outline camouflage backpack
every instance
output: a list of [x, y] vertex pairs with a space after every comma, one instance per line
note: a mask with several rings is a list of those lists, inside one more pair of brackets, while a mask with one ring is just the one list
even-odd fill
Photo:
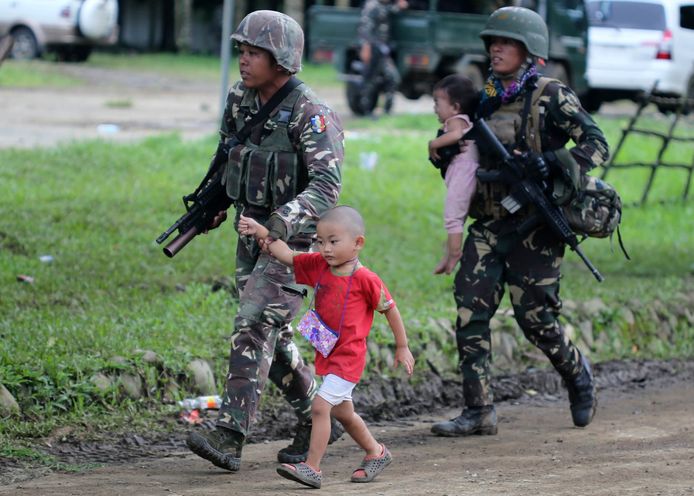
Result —
[[561, 207], [572, 229], [577, 233], [591, 237], [604, 238], [612, 235], [619, 225], [621, 218], [622, 202], [616, 190], [609, 184], [596, 177], [581, 173], [578, 193], [567, 203]]
[[[621, 220], [622, 202], [614, 187], [598, 178], [587, 174], [578, 165], [573, 173], [575, 177], [574, 182], [577, 186], [577, 193], [565, 199], [560, 198], [558, 202], [568, 220], [570, 226], [577, 234], [591, 237], [602, 238], [611, 236], [617, 230]], [[547, 84], [552, 81], [560, 82], [552, 78], [541, 77], [538, 81], [538, 86], [533, 92], [528, 127], [539, 126], [540, 118], [540, 109], [539, 100]], [[539, 129], [533, 129], [530, 135], [530, 145], [535, 150], [540, 150], [540, 134]]]

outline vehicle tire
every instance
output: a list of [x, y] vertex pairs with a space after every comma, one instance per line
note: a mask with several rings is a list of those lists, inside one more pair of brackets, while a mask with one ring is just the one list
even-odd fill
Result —
[[11, 32], [14, 41], [11, 53], [11, 58], [18, 60], [30, 60], [36, 58], [40, 55], [41, 51], [36, 37], [31, 29], [27, 27], [18, 27]]
[[557, 79], [567, 85], [571, 87], [571, 83], [569, 80], [568, 72], [563, 64], [559, 62], [548, 62], [544, 70], [540, 72], [545, 76], [551, 78]]
[[590, 113], [594, 113], [598, 112], [602, 104], [602, 100], [599, 94], [595, 91], [590, 90], [580, 97], [581, 104], [585, 110]]
[[378, 95], [374, 95], [371, 99], [370, 104], [368, 109], [363, 109], [361, 106], [361, 90], [362, 86], [361, 83], [353, 81], [346, 81], [346, 96], [348, 105], [350, 109], [355, 115], [360, 116], [365, 115], [365, 112], [371, 113], [376, 107]]
[[477, 90], [482, 90], [485, 81], [482, 70], [478, 65], [474, 64], [469, 64], [459, 73], [468, 78], [473, 82], [474, 86]]
[[404, 97], [409, 100], [416, 100], [420, 98], [423, 94], [422, 92], [417, 90], [410, 84], [406, 85], [401, 85], [399, 90]]

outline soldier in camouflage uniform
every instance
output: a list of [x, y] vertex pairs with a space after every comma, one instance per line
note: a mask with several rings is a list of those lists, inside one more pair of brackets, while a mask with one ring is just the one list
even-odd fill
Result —
[[[518, 227], [533, 214], [532, 206], [525, 206], [512, 215], [500, 203], [509, 194], [509, 185], [502, 182], [479, 182], [469, 216], [475, 218], [464, 245], [460, 268], [456, 275], [454, 294], [458, 312], [456, 331], [465, 406], [460, 417], [432, 425], [432, 432], [445, 436], [460, 436], [472, 434], [497, 434], [497, 421], [490, 384], [491, 337], [489, 323], [499, 305], [507, 284], [516, 320], [528, 340], [544, 352], [564, 380], [568, 390], [573, 424], [583, 427], [591, 423], [597, 403], [590, 364], [566, 335], [558, 319], [561, 306], [559, 295], [560, 270], [565, 247], [544, 225], [524, 231]], [[560, 204], [577, 191], [579, 168], [589, 170], [608, 159], [608, 147], [602, 132], [581, 105], [573, 91], [559, 81], [537, 76], [536, 64], [544, 62], [548, 54], [548, 34], [544, 20], [533, 11], [518, 7], [505, 7], [493, 12], [481, 34], [490, 56], [492, 72], [481, 94], [477, 115], [485, 119], [496, 136], [508, 148], [526, 152], [529, 158], [524, 161], [527, 173], [552, 185], [553, 199]], [[481, 173], [497, 170], [501, 167], [498, 157], [489, 155], [485, 147], [479, 147]], [[570, 150], [563, 148], [570, 138], [576, 145]]]
[[358, 28], [358, 36], [361, 44], [360, 57], [366, 66], [361, 92], [360, 106], [365, 115], [371, 114], [373, 100], [378, 97], [378, 93], [381, 79], [385, 95], [384, 112], [389, 114], [392, 109], [393, 101], [401, 79], [390, 53], [390, 15], [407, 8], [408, 4], [406, 0], [398, 0], [396, 4], [392, 4], [390, 0], [367, 0], [362, 10]]
[[[239, 470], [242, 447], [259, 404], [261, 394], [268, 378], [279, 388], [295, 411], [299, 421], [294, 443], [277, 454], [280, 462], [294, 463], [305, 461], [311, 429], [311, 403], [316, 391], [315, 379], [292, 339], [293, 332], [289, 325], [302, 305], [302, 289], [295, 284], [293, 270], [278, 262], [250, 236], [239, 236], [236, 252], [236, 281], [239, 292], [239, 304], [231, 340], [229, 367], [223, 399], [215, 430], [208, 434], [191, 433], [187, 442], [192, 451], [216, 465], [231, 471]], [[343, 159], [343, 131], [338, 116], [318, 99], [306, 85], [301, 82], [282, 100], [264, 123], [256, 125], [245, 142], [230, 149], [219, 147], [226, 154], [223, 183], [236, 208], [235, 229], [241, 212], [264, 223], [273, 238], [285, 240], [294, 250], [308, 251], [319, 215], [336, 205], [341, 188], [341, 166]], [[226, 143], [300, 69], [304, 40], [300, 26], [290, 17], [274, 11], [255, 11], [243, 19], [231, 38], [238, 44], [241, 81], [236, 83], [229, 92], [220, 133], [220, 144]], [[226, 217], [226, 212], [220, 212], [211, 228], [217, 227]], [[340, 425], [333, 425], [333, 440], [341, 434]]]

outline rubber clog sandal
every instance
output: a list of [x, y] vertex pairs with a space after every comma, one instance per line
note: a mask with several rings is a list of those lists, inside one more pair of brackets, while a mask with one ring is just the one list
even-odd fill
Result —
[[305, 463], [299, 463], [297, 464], [283, 464], [276, 468], [278, 474], [285, 478], [313, 488], [320, 488], [322, 481], [322, 472], [317, 472]]
[[[392, 456], [389, 450], [381, 443], [382, 453], [378, 456], [369, 456], [365, 457], [358, 468], [354, 470], [351, 480], [352, 482], [361, 483], [370, 482], [388, 466], [392, 461]], [[365, 477], [357, 477], [353, 474], [362, 469], [366, 473]]]

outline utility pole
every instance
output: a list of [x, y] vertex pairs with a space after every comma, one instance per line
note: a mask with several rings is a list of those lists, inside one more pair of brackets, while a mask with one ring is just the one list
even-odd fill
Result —
[[224, 0], [223, 7], [221, 53], [221, 76], [220, 101], [218, 119], [220, 123], [224, 112], [229, 83], [229, 73], [231, 58], [231, 29], [233, 21], [234, 0]]

